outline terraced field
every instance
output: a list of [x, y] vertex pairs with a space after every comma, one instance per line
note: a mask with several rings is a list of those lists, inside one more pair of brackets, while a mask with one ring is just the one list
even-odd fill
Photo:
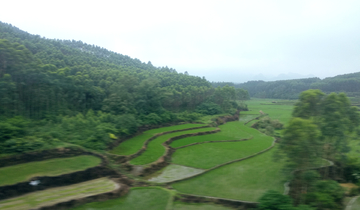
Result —
[[193, 178], [172, 184], [172, 187], [180, 192], [185, 193], [198, 195], [209, 196], [224, 198], [247, 201], [256, 201], [262, 194], [268, 190], [275, 190], [281, 193], [284, 192], [284, 184], [286, 181], [284, 176], [281, 172], [284, 163], [280, 162], [275, 162], [272, 160], [272, 156], [276, 149], [275, 147], [267, 152], [245, 160], [227, 165], [213, 170]]
[[[273, 154], [277, 151], [273, 137], [265, 135], [250, 127], [255, 121], [246, 125], [244, 123], [260, 115], [259, 111], [266, 113], [273, 119], [277, 119], [285, 124], [290, 118], [294, 101], [283, 100], [274, 102], [273, 100], [256, 99], [248, 102], [250, 111], [241, 112], [240, 120], [235, 122], [228, 122], [219, 126], [220, 132], [209, 134], [189, 137], [176, 140], [169, 145], [175, 149], [172, 157], [171, 164], [165, 168], [145, 178], [150, 182], [161, 183], [172, 182], [173, 191], [160, 187], [133, 187], [127, 195], [120, 198], [99, 202], [89, 203], [72, 209], [75, 210], [150, 209], [197, 210], [228, 210], [232, 209], [221, 205], [185, 203], [172, 200], [177, 192], [201, 196], [207, 196], [251, 202], [256, 202], [261, 195], [268, 190], [273, 190], [283, 193], [286, 177], [280, 172], [285, 163], [279, 161], [273, 162]], [[199, 128], [205, 124], [185, 124], [150, 130], [124, 142], [109, 152], [118, 155], [131, 155], [139, 151], [147, 140], [157, 134], [170, 131], [175, 132], [161, 135], [150, 141], [145, 152], [130, 161], [131, 165], [145, 165], [155, 162], [165, 153], [165, 148], [162, 144], [170, 138], [182, 135], [215, 130], [215, 127]], [[54, 188], [49, 190], [59, 190], [55, 193], [47, 190], [7, 200], [0, 201], [0, 210], [36, 208], [40, 206], [47, 205], [71, 199], [113, 190], [115, 185], [110, 180], [103, 178], [97, 183], [78, 184], [60, 188]], [[83, 170], [73, 159], [74, 167], [67, 163], [51, 164], [54, 168], [36, 165], [31, 165], [24, 171], [30, 171], [17, 180], [26, 180], [33, 176], [47, 175], [48, 170], [55, 175], [72, 172], [72, 170]], [[0, 169], [0, 184], [4, 185], [2, 175], [7, 176], [16, 172], [10, 170], [11, 166]], [[99, 164], [100, 160], [94, 161], [90, 164], [83, 160], [79, 160], [85, 168]], [[213, 116], [208, 116], [202, 120], [210, 123]], [[222, 164], [241, 159], [246, 157], [250, 158], [220, 166]], [[44, 168], [44, 171], [31, 171], [30, 168]], [[18, 165], [13, 167], [25, 168], [27, 167]], [[191, 177], [181, 181], [175, 181], [187, 177]], [[20, 181], [12, 181], [7, 183], [15, 183]], [[190, 128], [195, 128], [191, 130], [181, 131]], [[69, 167], [66, 172], [64, 166]], [[61, 167], [61, 172], [56, 169]]]
[[243, 123], [235, 121], [236, 122], [229, 122], [223, 125], [218, 126], [221, 130], [221, 131], [217, 133], [206, 135], [197, 136], [189, 137], [178, 140], [175, 141], [170, 144], [171, 147], [176, 148], [182, 146], [183, 146], [194, 143], [209, 141], [233, 140], [238, 140], [246, 138], [251, 138], [252, 136], [248, 131], [240, 128], [243, 124]]
[[0, 201], [0, 210], [22, 210], [33, 209], [45, 206], [50, 206], [57, 203], [66, 201], [90, 196], [112, 191], [118, 188], [118, 184], [106, 178], [102, 178], [93, 180], [63, 187], [58, 187], [32, 193], [26, 194], [26, 195]]
[[119, 155], [130, 155], [135, 153], [142, 148], [146, 140], [150, 138], [154, 135], [160, 133], [177, 130], [200, 127], [204, 126], [206, 124], [183, 124], [181, 125], [180, 125], [165, 127], [150, 130], [146, 131], [141, 134], [122, 143], [116, 147], [112, 150], [109, 152], [111, 153]]
[[202, 128], [193, 130], [181, 131], [160, 136], [153, 140], [149, 143], [146, 151], [142, 154], [136, 158], [131, 160], [130, 163], [134, 165], [143, 165], [151, 163], [159, 159], [165, 152], [165, 147], [161, 144], [163, 143], [170, 138], [186, 134], [209, 131], [215, 130], [217, 128], [212, 127], [208, 127], [206, 128]]
[[38, 176], [57, 176], [63, 174], [69, 173], [82, 170], [99, 165], [101, 163], [101, 159], [97, 157], [88, 155], [83, 155], [67, 158], [58, 158], [21, 164], [5, 167], [0, 168], [0, 186], [9, 185], [28, 180], [33, 177]]

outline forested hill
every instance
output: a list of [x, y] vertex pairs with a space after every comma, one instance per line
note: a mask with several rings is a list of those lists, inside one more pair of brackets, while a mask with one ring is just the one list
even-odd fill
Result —
[[242, 88], [248, 91], [251, 97], [262, 98], [290, 99], [297, 99], [301, 92], [310, 89], [319, 89], [326, 93], [335, 92], [345, 92], [349, 96], [360, 96], [360, 72], [355, 73], [340, 75], [333, 77], [329, 77], [324, 79], [314, 78], [301, 79], [287, 80], [273, 81], [269, 82], [261, 81], [249, 81], [245, 83], [236, 84], [227, 82], [214, 82], [211, 84], [215, 87], [222, 87], [226, 85], [235, 87], [236, 88]]
[[155, 67], [150, 62], [144, 63], [137, 59], [133, 59], [128, 56], [112, 52], [100, 47], [87, 44], [77, 41], [47, 39], [40, 36], [27, 33], [9, 24], [0, 22], [0, 128], [0, 149], [11, 151], [11, 145], [19, 145], [31, 143], [29, 139], [21, 139], [30, 135], [27, 131], [36, 131], [35, 127], [29, 128], [39, 122], [50, 126], [51, 134], [44, 130], [31, 134], [33, 142], [43, 141], [44, 134], [50, 143], [54, 139], [73, 143], [92, 148], [105, 148], [110, 141], [109, 134], [120, 136], [130, 135], [136, 132], [139, 126], [160, 124], [181, 121], [190, 121], [203, 114], [233, 113], [239, 107], [235, 100], [248, 98], [248, 93], [241, 89], [237, 90], [233, 87], [213, 88], [210, 83], [204, 78], [179, 73], [174, 69], [166, 67]]

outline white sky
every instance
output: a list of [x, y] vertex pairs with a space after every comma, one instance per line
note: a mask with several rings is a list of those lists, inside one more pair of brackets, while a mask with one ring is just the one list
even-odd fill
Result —
[[285, 0], [281, 1], [261, 0], [224, 0], [220, 1], [202, 0], [182, 1], [164, 0], [136, 0], [118, 1], [104, 0], [100, 1], [66, 0], [57, 1], [25, 0], [1, 0], [0, 21], [9, 23], [32, 34], [38, 34], [47, 38], [79, 40], [139, 59], [144, 62], [151, 61], [154, 66], [168, 66], [180, 72], [188, 71], [190, 75], [204, 76], [211, 81], [223, 81], [242, 82], [249, 79], [261, 79], [263, 75], [268, 78], [283, 74], [290, 78], [309, 75], [324, 77], [360, 71], [360, 0]]

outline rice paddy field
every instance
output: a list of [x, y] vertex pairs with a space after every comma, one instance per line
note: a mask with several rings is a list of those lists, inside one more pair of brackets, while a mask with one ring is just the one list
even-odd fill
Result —
[[[173, 200], [176, 193], [182, 193], [203, 196], [207, 196], [251, 202], [256, 202], [267, 190], [274, 190], [283, 194], [287, 177], [282, 172], [285, 163], [281, 161], [274, 161], [273, 157], [277, 150], [277, 145], [265, 152], [243, 160], [215, 168], [221, 164], [253, 155], [271, 147], [274, 143], [274, 138], [266, 135], [251, 127], [255, 120], [246, 125], [243, 124], [261, 115], [260, 110], [265, 113], [272, 119], [277, 119], [286, 126], [291, 117], [294, 100], [252, 99], [247, 102], [249, 110], [241, 112], [239, 121], [231, 122], [218, 126], [221, 131], [216, 133], [189, 137], [176, 140], [169, 145], [177, 150], [172, 155], [171, 164], [163, 169], [143, 178], [151, 183], [168, 183], [174, 190], [169, 190], [162, 187], [132, 187], [126, 196], [101, 202], [93, 202], [71, 209], [78, 210], [113, 210], [118, 209], [175, 210], [230, 210], [231, 208], [209, 203], [186, 203]], [[0, 201], [0, 210], [23, 209], [36, 208], [57, 202], [100, 193], [110, 191], [116, 188], [116, 184], [105, 177], [93, 183], [87, 182], [74, 185], [37, 192], [11, 199]], [[164, 142], [170, 138], [182, 135], [215, 130], [215, 127], [199, 128], [205, 124], [184, 124], [149, 130], [122, 143], [109, 153], [120, 155], [130, 155], [135, 153], [143, 147], [145, 141], [157, 134], [169, 131], [177, 131], [172, 133], [161, 135], [149, 142], [147, 150], [129, 163], [133, 165], [147, 165], [157, 160], [165, 153]], [[8, 167], [0, 168], [0, 185], [23, 181], [35, 176], [47, 175], [52, 176], [92, 167], [99, 164], [101, 160], [91, 156], [80, 156], [67, 160], [62, 158], [24, 164]], [[356, 141], [351, 141], [350, 147], [356, 148], [349, 154], [360, 157], [360, 144]], [[206, 116], [199, 121], [210, 123], [215, 116]], [[360, 201], [356, 200], [351, 209], [360, 209]], [[319, 160], [319, 165], [330, 164], [324, 160]], [[172, 182], [188, 177], [191, 177], [182, 181]], [[194, 130], [178, 131], [189, 128]], [[21, 177], [16, 178], [15, 174], [20, 174]], [[231, 142], [227, 140], [243, 140]], [[211, 143], [207, 141], [218, 141]]]
[[210, 196], [224, 198], [247, 201], [256, 201], [262, 194], [268, 190], [274, 190], [283, 193], [284, 191], [284, 183], [286, 182], [286, 178], [281, 172], [284, 163], [280, 161], [273, 161], [273, 153], [277, 150], [274, 147], [267, 152], [245, 160], [227, 165], [210, 171], [199, 176], [172, 184], [172, 187], [179, 192], [197, 195]]
[[108, 192], [115, 190], [118, 186], [115, 182], [112, 181], [107, 178], [102, 178], [93, 180], [63, 187], [58, 187], [36, 192], [13, 198], [0, 201], [0, 210], [19, 210], [36, 209], [45, 206], [50, 206], [60, 202], [64, 202], [69, 200], [82, 198], [103, 193]]
[[5, 167], [0, 168], [0, 186], [14, 184], [20, 182], [26, 181], [33, 177], [38, 176], [57, 176], [63, 174], [70, 173], [82, 170], [99, 165], [101, 163], [101, 159], [97, 157], [88, 155], [83, 155], [67, 158], [58, 158], [41, 161], [32, 162], [21, 164]]
[[73, 210], [120, 210], [118, 209], [125, 210], [166, 210], [168, 205], [171, 205], [171, 194], [166, 190], [162, 188], [152, 187], [139, 187], [137, 188], [132, 188], [130, 192], [127, 195], [120, 198], [108, 200], [103, 202], [95, 202], [86, 204], [72, 209]]
[[216, 128], [212, 127], [208, 127], [206, 128], [202, 128], [193, 130], [181, 131], [173, 133], [171, 133], [160, 136], [153, 140], [149, 143], [146, 151], [136, 158], [133, 159], [129, 162], [134, 165], [143, 165], [151, 163], [159, 159], [165, 152], [165, 147], [161, 144], [163, 143], [170, 138], [182, 135], [187, 134], [202, 132], [215, 130]]
[[112, 150], [111, 149], [110, 153], [118, 155], [130, 155], [135, 153], [142, 148], [142, 147], [147, 139], [151, 138], [152, 136], [156, 134], [170, 131], [179, 130], [198, 127], [205, 126], [205, 124], [183, 124], [179, 125], [173, 126], [159, 128], [146, 131], [139, 135], [125, 141], [120, 144]]
[[170, 144], [171, 147], [176, 148], [182, 146], [183, 146], [194, 143], [209, 141], [233, 140], [238, 140], [246, 138], [250, 138], [253, 136], [246, 129], [242, 129], [242, 127], [243, 123], [235, 121], [236, 122], [229, 122], [218, 127], [222, 130], [221, 131], [213, 134], [189, 137], [178, 140], [175, 141]]
[[292, 100], [272, 99], [258, 99], [254, 98], [252, 99], [247, 101], [246, 103], [248, 106], [249, 111], [243, 111], [239, 114], [241, 114], [240, 119], [243, 118], [247, 119], [248, 118], [252, 118], [247, 116], [248, 115], [260, 115], [260, 111], [261, 111], [269, 115], [270, 118], [274, 120], [278, 120], [285, 125], [289, 122], [292, 113], [293, 107], [296, 102], [296, 100]]
[[[254, 129], [253, 138], [249, 140], [236, 142], [227, 142], [205, 143], [179, 149], [173, 154], [172, 159], [172, 163], [191, 167], [204, 169], [208, 169], [221, 164], [237, 159], [243, 158], [252, 155], [261, 151], [271, 146], [274, 140], [272, 137], [263, 134]], [[242, 127], [248, 128], [246, 126], [240, 124], [238, 130]]]

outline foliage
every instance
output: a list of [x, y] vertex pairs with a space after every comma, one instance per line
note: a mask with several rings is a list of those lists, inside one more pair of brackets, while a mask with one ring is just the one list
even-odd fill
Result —
[[274, 134], [274, 130], [279, 130], [283, 128], [283, 124], [278, 121], [280, 120], [272, 120], [271, 118], [267, 117], [263, 117], [258, 121], [251, 126], [253, 127], [268, 135], [273, 136]]
[[343, 209], [342, 201], [344, 194], [344, 190], [336, 181], [330, 180], [321, 180], [317, 182], [316, 182], [314, 186], [310, 189], [308, 193], [304, 195], [305, 197], [306, 202], [305, 203], [316, 208], [318, 210], [326, 210], [331, 209], [338, 210]]
[[289, 196], [284, 195], [278, 192], [271, 190], [270, 190], [265, 193], [262, 196], [258, 201], [259, 202], [258, 209], [261, 210], [315, 210], [315, 209], [309, 206], [305, 205], [301, 205], [297, 207], [293, 207], [292, 200]]
[[195, 111], [202, 114], [207, 115], [214, 115], [222, 113], [224, 111], [222, 111], [220, 106], [212, 102], [208, 103], [203, 103], [198, 106], [197, 107]]

